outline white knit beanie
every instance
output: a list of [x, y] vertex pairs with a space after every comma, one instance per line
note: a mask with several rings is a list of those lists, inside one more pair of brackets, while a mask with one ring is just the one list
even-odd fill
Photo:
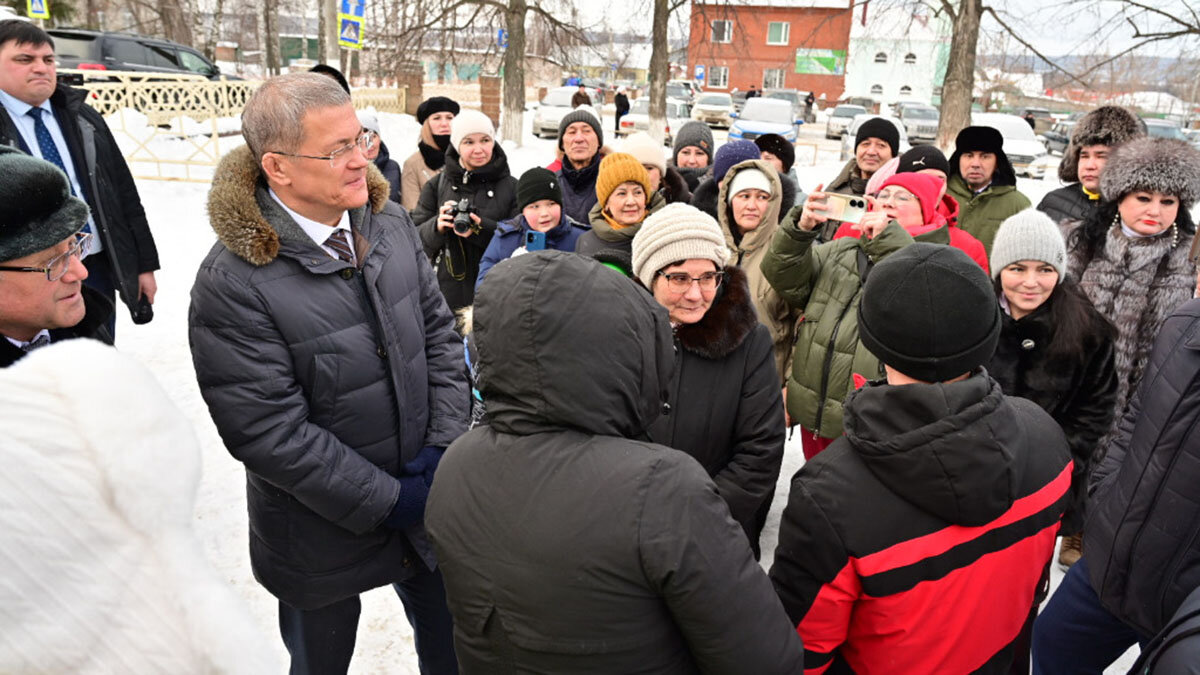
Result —
[[643, 165], [658, 168], [660, 175], [666, 172], [666, 159], [662, 146], [657, 143], [645, 132], [639, 131], [627, 137], [620, 147], [618, 151], [632, 155]]
[[460, 143], [466, 136], [477, 133], [482, 133], [494, 139], [495, 135], [495, 128], [490, 119], [480, 111], [469, 109], [464, 109], [453, 118], [451, 125], [451, 146], [457, 151]]
[[728, 201], [731, 201], [736, 194], [747, 189], [758, 189], [770, 195], [772, 191], [772, 186], [770, 180], [761, 170], [754, 168], [747, 168], [737, 172], [734, 176], [726, 193]]
[[657, 272], [675, 262], [693, 259], [711, 259], [719, 269], [723, 267], [729, 255], [723, 232], [715, 219], [695, 207], [679, 202], [668, 205], [646, 218], [632, 242], [632, 272], [649, 290]]
[[1024, 260], [1043, 261], [1056, 269], [1059, 283], [1066, 277], [1066, 253], [1064, 239], [1057, 226], [1049, 216], [1034, 208], [1029, 208], [1006, 219], [1000, 226], [994, 239], [990, 260], [991, 276], [996, 279], [1007, 265]]
[[377, 115], [370, 110], [358, 110], [356, 113], [361, 126], [365, 129], [372, 131], [377, 135], [381, 135], [381, 130]]

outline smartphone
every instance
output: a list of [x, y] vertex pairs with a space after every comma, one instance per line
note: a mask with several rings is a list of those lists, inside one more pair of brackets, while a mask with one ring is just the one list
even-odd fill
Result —
[[526, 232], [524, 246], [525, 250], [529, 252], [543, 250], [546, 248], [546, 233], [531, 230]]
[[826, 200], [827, 210], [824, 214], [829, 218], [836, 221], [857, 223], [868, 210], [868, 203], [865, 197], [835, 193], [826, 193]]

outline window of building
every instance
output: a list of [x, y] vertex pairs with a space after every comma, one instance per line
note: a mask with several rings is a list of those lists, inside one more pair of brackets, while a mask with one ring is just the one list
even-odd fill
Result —
[[871, 87], [870, 92], [873, 95], [883, 95], [883, 89], [882, 85], [876, 84]]
[[789, 41], [790, 26], [789, 22], [769, 22], [768, 26], [767, 41], [767, 45], [787, 45]]
[[784, 88], [784, 75], [785, 73], [783, 69], [765, 69], [763, 76], [763, 89]]
[[708, 71], [709, 85], [710, 88], [719, 88], [723, 89], [728, 87], [728, 81], [729, 71], [728, 67], [720, 66], [711, 66]]
[[727, 43], [731, 42], [732, 30], [732, 21], [726, 20], [715, 20], [711, 22], [712, 28], [712, 41], [715, 43]]
[[887, 54], [883, 52], [880, 52], [875, 55], [874, 60], [875, 63], [887, 63], [888, 59]]
[[912, 94], [912, 87], [905, 85], [900, 88], [899, 92], [901, 96], [908, 96]]
[[916, 54], [912, 53], [908, 53], [904, 58], [904, 64], [915, 64], [917, 60]]

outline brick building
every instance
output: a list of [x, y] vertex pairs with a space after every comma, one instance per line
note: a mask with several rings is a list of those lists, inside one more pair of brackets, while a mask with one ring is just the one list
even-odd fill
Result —
[[747, 0], [749, 4], [733, 4], [725, 0], [692, 0], [688, 53], [689, 71], [707, 90], [730, 91], [735, 88], [745, 92], [751, 84], [758, 88], [787, 88], [813, 92], [831, 101], [842, 98], [853, 14], [852, 0]]

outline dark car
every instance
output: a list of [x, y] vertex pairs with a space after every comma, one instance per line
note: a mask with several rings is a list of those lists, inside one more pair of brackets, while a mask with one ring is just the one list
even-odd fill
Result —
[[218, 68], [193, 48], [167, 40], [127, 33], [105, 32], [70, 28], [47, 30], [54, 40], [56, 57], [61, 68], [87, 70], [107, 70], [149, 72], [168, 74], [198, 74], [213, 80], [239, 78], [223, 76]]
[[1057, 122], [1050, 130], [1044, 132], [1043, 137], [1048, 152], [1053, 153], [1063, 154], [1068, 146], [1073, 128], [1077, 122], [1067, 120]]

